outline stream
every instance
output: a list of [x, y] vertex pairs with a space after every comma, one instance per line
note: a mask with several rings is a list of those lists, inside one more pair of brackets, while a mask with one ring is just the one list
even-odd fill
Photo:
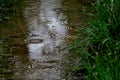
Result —
[[[25, 0], [25, 2], [26, 6], [24, 8], [20, 13], [16, 15], [9, 13], [6, 12], [5, 14], [9, 14], [10, 18], [10, 20], [5, 20], [0, 22], [0, 34], [1, 32], [0, 39], [0, 50], [2, 49], [1, 44], [6, 47], [6, 43], [7, 44], [9, 49], [8, 50], [10, 54], [10, 57], [12, 53], [12, 62], [9, 61], [9, 64], [6, 59], [10, 60], [7, 56], [6, 58], [2, 57], [6, 60], [6, 64], [5, 62], [1, 63], [6, 67], [7, 65], [10, 69], [9, 68], [9, 73], [5, 74], [0, 74], [0, 79], [3, 80], [80, 80], [78, 76], [78, 79], [71, 79], [73, 70], [70, 70], [74, 67], [73, 66], [77, 65], [78, 59], [74, 59], [73, 63], [70, 62], [70, 63], [66, 65], [66, 62], [69, 55], [70, 55], [68, 50], [64, 49], [65, 48], [69, 46], [69, 40], [74, 40], [75, 38], [76, 31], [78, 30], [75, 26], [81, 26], [85, 25], [84, 19], [87, 18], [85, 15], [80, 15], [79, 11], [81, 10], [81, 12], [86, 10], [86, 6], [83, 6], [83, 5], [82, 1], [76, 0], [64, 0], [66, 1], [58, 0]], [[64, 72], [63, 67], [65, 67], [69, 69], [68, 73], [64, 74], [61, 74]], [[68, 27], [72, 27], [76, 29], [73, 30]], [[65, 64], [65, 66], [62, 65]], [[0, 59], [2, 58], [1, 56]]]
[[[67, 45], [64, 39], [65, 38], [67, 37], [67, 30], [66, 21], [66, 17], [59, 9], [62, 7], [61, 0], [25, 0], [26, 6], [23, 10], [21, 14], [17, 14], [17, 16], [11, 15], [9, 16], [12, 17], [6, 24], [6, 22], [2, 22], [2, 25], [0, 25], [0, 29], [1, 35], [2, 37], [7, 37], [9, 40], [10, 38], [10, 43], [6, 43], [7, 44], [9, 44], [10, 52], [12, 53], [13, 57], [13, 62], [3, 64], [12, 64], [11, 68], [9, 68], [13, 71], [11, 73], [9, 69], [9, 74], [2, 74], [1, 80], [6, 80], [6, 78], [11, 80], [8, 75], [11, 75], [13, 79], [14, 80], [60, 80], [62, 79], [61, 74], [61, 62], [63, 61], [64, 55], [65, 54], [69, 52], [67, 51], [61, 51], [60, 48], [64, 48]], [[6, 42], [7, 39], [5, 38], [4, 41], [2, 39], [1, 42], [3, 41], [3, 45], [5, 41]]]
[[14, 75], [19, 79], [24, 80], [61, 80], [60, 72], [61, 68], [61, 62], [63, 57], [64, 51], [59, 51], [59, 48], [56, 47], [64, 47], [64, 39], [67, 35], [67, 31], [66, 26], [63, 21], [66, 17], [62, 14], [62, 12], [57, 13], [56, 10], [61, 7], [61, 0], [29, 0], [25, 2], [28, 4], [24, 11], [24, 15], [28, 28], [28, 34], [25, 40], [24, 40], [26, 44], [28, 50], [28, 54], [18, 55], [16, 55], [16, 60], [17, 60], [15, 64], [15, 71]]

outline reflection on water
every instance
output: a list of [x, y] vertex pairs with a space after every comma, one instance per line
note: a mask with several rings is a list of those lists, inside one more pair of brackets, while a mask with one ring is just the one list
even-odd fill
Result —
[[[63, 24], [61, 20], [65, 19], [65, 17], [62, 13], [56, 14], [58, 13], [54, 10], [61, 7], [61, 0], [30, 0], [25, 2], [29, 5], [28, 6], [24, 11], [24, 15], [26, 19], [27, 24], [29, 29], [29, 34], [25, 41], [27, 45], [29, 53], [28, 52], [28, 57], [24, 58], [26, 59], [22, 59], [23, 55], [21, 55], [17, 58], [17, 62], [15, 63], [16, 67], [15, 75], [20, 79], [25, 80], [38, 80], [36, 79], [45, 80], [61, 80], [60, 73], [60, 63], [63, 57], [63, 53], [65, 52], [59, 52], [57, 46], [64, 46], [63, 38], [67, 36], [67, 32], [65, 28], [66, 27], [65, 24]], [[21, 62], [24, 61], [26, 62]], [[21, 59], [23, 60], [20, 60]]]

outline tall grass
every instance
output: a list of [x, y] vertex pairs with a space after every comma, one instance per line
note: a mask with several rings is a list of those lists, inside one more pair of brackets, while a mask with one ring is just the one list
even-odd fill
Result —
[[12, 14], [16, 14], [16, 9], [20, 9], [21, 11], [22, 7], [20, 7], [24, 5], [22, 5], [24, 1], [22, 0], [0, 0], [0, 21], [7, 20], [11, 19], [10, 18], [9, 14], [12, 13]]
[[120, 80], [120, 61], [119, 63], [120, 55], [120, 19], [120, 10], [119, 12], [120, 6], [120, 0], [97, 0], [96, 2], [92, 3], [92, 4], [94, 8], [94, 16], [90, 21], [90, 25], [84, 32], [84, 38], [80, 39], [79, 40], [78, 45], [79, 43], [79, 47], [77, 48], [72, 48], [76, 50], [77, 50], [78, 54], [81, 54], [83, 61], [83, 66], [80, 66], [85, 69], [85, 79], [88, 80]]
[[13, 60], [13, 56], [10, 52], [10, 44], [9, 46], [10, 40], [8, 38], [2, 37], [0, 34], [0, 80], [6, 80], [10, 79], [11, 80], [12, 78], [13, 73], [12, 68], [13, 64], [14, 66]]
[[3, 8], [9, 8], [15, 6], [13, 5], [19, 1], [17, 0], [0, 0], [0, 7]]
[[[0, 80], [15, 80], [13, 75], [13, 71], [12, 68], [13, 70], [14, 61], [14, 57], [11, 53], [11, 45], [12, 41], [11, 41], [10, 37], [6, 36], [8, 35], [3, 35], [5, 34], [1, 32], [3, 31], [3, 32], [5, 31], [6, 32], [5, 30], [1, 30], [0, 33], [1, 31], [0, 38]], [[3, 25], [5, 24], [9, 24], [9, 20], [12, 18], [15, 19], [14, 21], [16, 22], [15, 20], [17, 20], [18, 23], [16, 23], [16, 27], [21, 27], [23, 29], [21, 24], [19, 16], [21, 11], [19, 10], [21, 7], [21, 10], [23, 5], [21, 5], [21, 2], [23, 2], [23, 0], [0, 0], [0, 25], [4, 27], [7, 27], [4, 29], [7, 29], [8, 26]], [[13, 25], [11, 22], [10, 25]], [[8, 32], [10, 31], [6, 31]], [[14, 26], [13, 27], [14, 29]]]

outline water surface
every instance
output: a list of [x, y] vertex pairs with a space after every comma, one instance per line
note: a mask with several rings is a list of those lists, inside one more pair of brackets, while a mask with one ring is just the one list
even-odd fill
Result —
[[61, 80], [61, 74], [60, 76], [61, 68], [61, 62], [63, 58], [63, 54], [66, 52], [62, 51], [60, 53], [58, 46], [60, 46], [64, 47], [64, 39], [67, 35], [66, 25], [63, 23], [63, 19], [65, 22], [66, 17], [62, 14], [62, 12], [57, 13], [56, 10], [60, 8], [61, 8], [61, 0], [30, 0], [25, 2], [28, 4], [27, 6], [24, 10], [24, 14], [25, 20], [27, 24], [28, 28], [28, 35], [25, 40], [24, 40], [28, 50], [28, 54], [24, 54], [23, 52], [23, 55], [19, 54], [16, 53], [16, 60], [14, 72], [15, 76], [19, 79], [26, 80], [38, 80], [36, 79], [45, 80]]

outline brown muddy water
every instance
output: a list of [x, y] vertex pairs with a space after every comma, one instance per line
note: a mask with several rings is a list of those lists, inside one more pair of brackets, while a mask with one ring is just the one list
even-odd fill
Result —
[[26, 45], [28, 49], [28, 52], [27, 61], [28, 59], [29, 63], [22, 63], [21, 65], [21, 60], [18, 60], [16, 64], [15, 64], [17, 68], [16, 70], [15, 76], [17, 76], [20, 78], [27, 80], [38, 80], [36, 79], [43, 80], [59, 80], [61, 79], [60, 74], [60, 64], [63, 57], [63, 53], [65, 52], [59, 52], [58, 46], [65, 46], [64, 43], [63, 38], [67, 36], [67, 32], [65, 24], [61, 20], [66, 18], [65, 17], [62, 13], [57, 14], [55, 10], [56, 9], [60, 7], [61, 7], [61, 1], [59, 0], [40, 0], [42, 1], [36, 0], [30, 0], [25, 2], [29, 3], [28, 4], [28, 8], [27, 6], [24, 11], [24, 16], [27, 23], [29, 33], [25, 40]]
[[[10, 40], [7, 44], [9, 44], [9, 48], [10, 54], [13, 54], [12, 61], [13, 59], [11, 68], [12, 72], [13, 73], [7, 74], [3, 74], [4, 77], [0, 79], [3, 80], [11, 80], [11, 78], [14, 80], [72, 80], [69, 78], [66, 79], [62, 73], [63, 69], [62, 62], [64, 62], [66, 57], [65, 56], [69, 54], [68, 50], [61, 50], [68, 46], [68, 38], [75, 38], [74, 35], [75, 30], [70, 30], [69, 25], [70, 27], [74, 25], [81, 26], [83, 19], [87, 17], [82, 15], [81, 16], [78, 12], [80, 8], [84, 5], [80, 4], [79, 4], [78, 0], [67, 0], [63, 1], [66, 3], [62, 3], [62, 1], [62, 0], [25, 0], [26, 6], [17, 16], [13, 14], [10, 14], [11, 17], [10, 20], [5, 20], [0, 22], [0, 31], [1, 35], [0, 37], [4, 37]], [[86, 7], [82, 8], [85, 12]], [[8, 75], [11, 75], [9, 79]], [[69, 77], [71, 76], [67, 76], [65, 77]], [[4, 64], [7, 65], [8, 63]], [[6, 77], [7, 76], [7, 79], [5, 79]], [[81, 23], [78, 22], [82, 21], [81, 22]]]
[[[23, 12], [23, 16], [15, 17], [16, 18], [12, 17], [12, 18], [9, 22], [8, 21], [9, 25], [5, 24], [1, 25], [1, 33], [3, 33], [3, 36], [7, 36], [10, 37], [13, 43], [10, 47], [11, 47], [10, 50], [12, 53], [14, 57], [15, 62], [12, 68], [13, 72], [13, 77], [14, 75], [15, 80], [61, 80], [62, 78], [60, 72], [61, 74], [61, 62], [63, 59], [63, 55], [68, 52], [66, 51], [59, 51], [60, 46], [61, 47], [65, 47], [66, 45], [64, 41], [64, 38], [67, 37], [67, 29], [65, 24], [66, 20], [65, 14], [64, 16], [62, 12], [57, 13], [57, 9], [62, 7], [61, 4], [61, 0], [26, 0], [25, 2], [27, 5], [28, 6], [24, 8]], [[18, 28], [13, 28], [16, 26]]]

